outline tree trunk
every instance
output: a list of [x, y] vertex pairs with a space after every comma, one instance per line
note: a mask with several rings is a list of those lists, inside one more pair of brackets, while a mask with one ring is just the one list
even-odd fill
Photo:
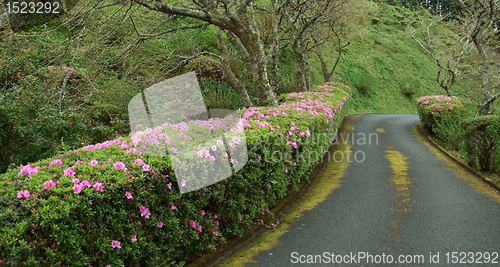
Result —
[[332, 73], [329, 72], [328, 67], [328, 63], [325, 58], [322, 50], [322, 46], [320, 45], [319, 45], [316, 50], [316, 53], [320, 61], [321, 65], [321, 67], [325, 83], [331, 81], [331, 77]]
[[245, 83], [238, 79], [231, 69], [230, 63], [229, 56], [226, 45], [224, 41], [222, 33], [219, 27], [216, 26], [216, 34], [218, 46], [221, 53], [222, 64], [222, 68], [224, 79], [239, 95], [245, 106], [245, 107], [249, 107], [253, 105], [252, 104], [246, 89]]
[[297, 85], [297, 91], [302, 92], [307, 91], [306, 81], [305, 74], [305, 70], [307, 63], [305, 56], [300, 50], [299, 45], [297, 40], [294, 40], [292, 47], [295, 54], [296, 59], [295, 68], [295, 77]]
[[248, 52], [253, 74], [253, 85], [257, 93], [259, 101], [259, 105], [272, 106], [279, 106], [275, 95], [271, 87], [267, 74], [267, 66], [268, 62], [265, 54], [264, 47], [257, 25], [253, 17], [245, 16], [245, 19], [243, 20], [241, 25], [234, 25], [240, 27], [235, 27], [235, 36], [236, 34]]

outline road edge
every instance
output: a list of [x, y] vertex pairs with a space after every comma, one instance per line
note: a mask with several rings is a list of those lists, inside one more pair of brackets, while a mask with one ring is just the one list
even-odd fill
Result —
[[[242, 237], [229, 240], [215, 251], [207, 254], [186, 265], [186, 267], [212, 267], [216, 266], [246, 247], [258, 238], [269, 229], [275, 227], [275, 222], [279, 222], [290, 212], [293, 205], [300, 201], [302, 197], [312, 190], [321, 176], [320, 175], [327, 165], [328, 161], [324, 160], [326, 156], [326, 152], [323, 158], [314, 169], [312, 173], [309, 177], [309, 183], [305, 178], [299, 185], [299, 190], [295, 191], [278, 202], [276, 206], [271, 211], [275, 216], [273, 217], [269, 216], [265, 218], [264, 222], [260, 224], [253, 224], [246, 230]], [[339, 133], [345, 131], [351, 131], [346, 127], [352, 127], [354, 123], [359, 117], [361, 115], [346, 115], [342, 121], [341, 126], [338, 131]], [[337, 145], [333, 144], [329, 149], [331, 155]]]
[[470, 174], [474, 175], [482, 180], [495, 189], [500, 192], [500, 186], [499, 186], [493, 182], [487, 177], [486, 177], [477, 171], [473, 169], [464, 162], [450, 153], [436, 142], [429, 137], [423, 130], [420, 124], [420, 122], [419, 122], [413, 126], [417, 130], [413, 131], [417, 133], [432, 145], [456, 163], [466, 169]]

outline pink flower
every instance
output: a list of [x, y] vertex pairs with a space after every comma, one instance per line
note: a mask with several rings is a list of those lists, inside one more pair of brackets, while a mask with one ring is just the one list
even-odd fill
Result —
[[206, 214], [204, 210], [202, 210], [201, 214], [202, 216], [206, 215]]
[[228, 161], [232, 164], [234, 163], [234, 160], [232, 158]]
[[79, 184], [83, 187], [85, 187], [85, 186], [90, 188], [92, 186], [88, 179], [83, 181]]
[[149, 217], [151, 214], [148, 208], [147, 208], [142, 205], [140, 207], [141, 217], [146, 217], [144, 218], [149, 219]]
[[142, 159], [136, 159], [133, 164], [135, 165], [138, 164], [143, 165], [144, 163]]
[[286, 168], [284, 172], [287, 173], [288, 173], [288, 170]]
[[24, 174], [28, 174], [26, 175], [30, 176], [35, 173], [39, 172], [40, 168], [39, 166], [38, 166], [34, 168], [33, 166], [29, 165], [23, 166], [22, 164], [20, 165], [21, 169], [18, 174], [19, 175]]
[[74, 193], [80, 193], [83, 187], [81, 185], [75, 184], [73, 187]]
[[121, 247], [121, 243], [118, 241], [114, 240], [111, 242], [112, 248], [116, 248], [120, 249]]
[[176, 208], [173, 204], [171, 207], [171, 210], [176, 210]]
[[131, 193], [130, 192], [126, 192], [125, 195], [127, 199], [129, 199], [133, 200], [134, 199]]
[[217, 141], [217, 145], [223, 145], [223, 141], [219, 140]]
[[202, 226], [200, 225], [198, 225], [197, 230], [196, 228], [197, 232], [202, 232]]
[[49, 167], [50, 167], [54, 166], [52, 165], [63, 166], [63, 164], [61, 160], [57, 159], [58, 160], [55, 160], [50, 163], [49, 162]]
[[214, 231], [211, 233], [215, 236], [218, 236], [218, 232]]
[[181, 182], [181, 186], [184, 187], [186, 186], [186, 181], [183, 179]]
[[127, 170], [126, 165], [124, 163], [120, 162], [117, 162], [113, 164], [113, 167], [116, 169], [120, 169]]
[[217, 146], [214, 145], [211, 147], [212, 151], [217, 151]]
[[309, 138], [310, 134], [310, 133], [307, 129], [306, 131], [306, 134]]
[[81, 181], [77, 178], [75, 178], [71, 181], [75, 184], [79, 184], [80, 182]]
[[51, 188], [57, 184], [52, 180], [50, 180], [45, 182], [44, 183], [44, 189], [47, 188]]
[[133, 235], [131, 236], [132, 242], [137, 242], [137, 235]]
[[296, 124], [293, 122], [291, 122], [291, 125], [294, 126]]
[[163, 224], [163, 222], [159, 221], [161, 222], [158, 222], [157, 226], [160, 228], [162, 228]]
[[232, 139], [232, 140], [235, 144], [239, 144], [241, 140], [237, 137], [235, 135]]
[[94, 184], [93, 187], [99, 192], [103, 192], [103, 183], [100, 183], [98, 182]]
[[144, 164], [142, 167], [143, 170], [145, 171], [149, 171], [149, 165]]
[[69, 167], [68, 169], [64, 170], [63, 171], [64, 175], [68, 177], [70, 176], [74, 176], [75, 175], [74, 168], [75, 167]]
[[196, 223], [192, 220], [190, 220], [189, 223], [191, 227], [196, 229]]
[[172, 153], [176, 154], [178, 151], [178, 149], [177, 148], [173, 148], [171, 149]]
[[172, 183], [168, 183], [170, 184], [167, 184], [167, 187], [171, 190]]
[[99, 164], [100, 163], [96, 160], [93, 160], [89, 162], [88, 165], [90, 166], [94, 166]]
[[31, 195], [30, 194], [28, 190], [21, 190], [23, 191], [19, 191], [17, 194], [17, 198], [27, 198]]
[[215, 161], [216, 160], [214, 156], [210, 156], [207, 158], [211, 161]]

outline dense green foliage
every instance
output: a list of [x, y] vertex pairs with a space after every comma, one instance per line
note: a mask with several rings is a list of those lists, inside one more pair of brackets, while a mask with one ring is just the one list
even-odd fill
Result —
[[489, 171], [496, 168], [496, 171], [500, 171], [500, 117], [493, 115], [487, 115], [485, 116], [478, 116], [473, 118], [467, 119], [462, 122], [462, 125], [465, 130], [465, 146], [469, 166], [475, 167], [483, 171]]
[[0, 172], [5, 171], [10, 163], [17, 165], [22, 163], [31, 162], [54, 155], [65, 150], [78, 148], [83, 144], [103, 141], [113, 136], [118, 125], [111, 125], [109, 119], [99, 117], [99, 107], [92, 106], [93, 110], [89, 112], [78, 98], [78, 91], [82, 90], [82, 84], [86, 83], [87, 78], [83, 72], [64, 66], [60, 68], [52, 66], [42, 67], [32, 60], [26, 53], [20, 51], [16, 53], [6, 53], [0, 56], [1, 61], [0, 72]]
[[[142, 144], [133, 136], [117, 139], [71, 151], [53, 158], [12, 169], [0, 176], [0, 261], [9, 265], [39, 266], [43, 265], [80, 266], [158, 266], [164, 264], [183, 265], [185, 260], [196, 255], [198, 251], [213, 249], [229, 237], [241, 235], [246, 226], [267, 213], [278, 200], [297, 189], [297, 184], [306, 179], [332, 142], [345, 113], [350, 88], [334, 83], [328, 83], [314, 91], [286, 95], [280, 107], [244, 109], [240, 111], [249, 155], [248, 162], [241, 171], [229, 178], [200, 190], [181, 195], [170, 157], [145, 156], [133, 146]], [[216, 152], [225, 146], [202, 148], [194, 157], [204, 155], [209, 167], [211, 160], [219, 160]], [[170, 138], [150, 128], [146, 133], [154, 134], [168, 145]], [[182, 127], [197, 129], [204, 125], [198, 121], [191, 121]], [[243, 144], [233, 137], [225, 143], [229, 148]], [[177, 153], [175, 148], [169, 146], [169, 153]], [[184, 136], [191, 134], [187, 129]]]
[[461, 158], [467, 159], [468, 165], [482, 171], [488, 171], [494, 173], [500, 173], [500, 118], [495, 115], [481, 116], [475, 117], [475, 110], [468, 106], [464, 106], [459, 98], [440, 95], [441, 96], [428, 96], [420, 98], [417, 102], [417, 107], [423, 129], [437, 141], [447, 149], [451, 151]]

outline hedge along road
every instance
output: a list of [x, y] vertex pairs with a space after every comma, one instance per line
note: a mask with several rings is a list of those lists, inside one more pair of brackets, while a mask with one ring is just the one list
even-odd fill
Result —
[[[469, 266], [500, 266], [500, 196], [483, 184], [472, 178], [457, 166], [449, 167], [414, 134], [414, 126], [420, 119], [415, 115], [369, 114], [360, 116], [354, 125], [354, 140], [349, 136], [353, 152], [363, 151], [365, 158], [362, 162], [356, 162], [353, 157], [341, 182], [341, 186], [330, 193], [326, 199], [310, 211], [305, 211], [278, 240], [277, 245], [266, 251], [262, 251], [244, 266], [294, 266], [303, 264], [345, 266], [442, 266], [456, 265]], [[371, 144], [367, 141], [371, 133]], [[363, 157], [358, 153], [358, 161]], [[379, 137], [376, 143], [375, 134]]]

